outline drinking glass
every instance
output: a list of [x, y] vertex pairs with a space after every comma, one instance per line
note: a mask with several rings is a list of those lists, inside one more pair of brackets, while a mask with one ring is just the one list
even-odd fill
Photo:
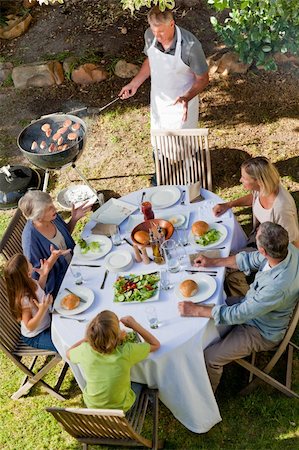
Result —
[[70, 266], [69, 265], [71, 273], [74, 279], [76, 285], [81, 285], [83, 282], [82, 274], [81, 273], [77, 268]]
[[119, 227], [117, 226], [115, 231], [111, 236], [112, 241], [113, 245], [118, 246], [122, 244], [122, 239], [121, 239]]
[[179, 231], [179, 242], [184, 246], [190, 245], [189, 244], [189, 233], [190, 231], [186, 229], [182, 229], [180, 230]]
[[179, 257], [177, 251], [177, 246], [176, 242], [172, 239], [170, 239], [166, 241], [160, 246], [163, 251], [166, 263], [167, 263], [168, 271], [172, 273], [175, 273], [180, 271], [180, 264]]
[[159, 325], [157, 312], [155, 307], [149, 306], [145, 309], [147, 319], [151, 328], [153, 329], [157, 329]]
[[163, 270], [162, 272], [161, 270], [161, 280], [160, 282], [162, 291], [163, 290], [169, 290], [173, 288], [173, 283], [172, 285], [170, 281], [169, 272], [167, 270]]

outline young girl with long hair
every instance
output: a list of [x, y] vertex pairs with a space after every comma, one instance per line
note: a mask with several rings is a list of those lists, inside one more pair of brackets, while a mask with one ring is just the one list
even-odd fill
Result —
[[[49, 270], [49, 265], [46, 260], [40, 260], [40, 269], [34, 269], [32, 265], [23, 254], [15, 254], [6, 264], [4, 271], [10, 308], [13, 315], [21, 325], [21, 333], [23, 341], [28, 345], [37, 348], [48, 350], [57, 351], [52, 341], [50, 329], [51, 320], [50, 316], [49, 309], [53, 301], [52, 295], [48, 294], [46, 295], [43, 289], [46, 283]], [[36, 271], [39, 275], [39, 282], [32, 279], [32, 271]]]
[[84, 402], [88, 408], [98, 408], [121, 409], [127, 412], [132, 406], [136, 398], [135, 392], [139, 391], [141, 386], [136, 383], [131, 384], [130, 379], [130, 371], [131, 367], [146, 358], [150, 352], [156, 351], [160, 346], [159, 341], [149, 332], [145, 329], [131, 316], [127, 316], [120, 319], [123, 324], [140, 334], [143, 338], [145, 342], [136, 343], [126, 342], [125, 339], [126, 333], [120, 329], [119, 320], [115, 313], [105, 310], [96, 316], [90, 323], [87, 329], [85, 338], [73, 345], [67, 352], [67, 358], [72, 362], [80, 365], [83, 369], [86, 381], [86, 386], [83, 391]]

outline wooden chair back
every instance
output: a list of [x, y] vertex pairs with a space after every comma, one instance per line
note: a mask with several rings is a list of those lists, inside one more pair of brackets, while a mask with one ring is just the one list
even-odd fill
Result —
[[200, 128], [198, 129], [164, 130], [152, 130], [151, 135], [154, 151], [156, 176], [158, 185], [171, 185], [192, 184], [199, 181], [204, 189], [212, 190], [212, 183], [211, 162], [208, 139], [209, 132], [207, 128]]
[[[82, 409], [66, 408], [46, 408], [64, 428], [68, 433], [82, 443], [85, 450], [89, 444], [132, 446], [141, 446], [154, 449], [163, 448], [163, 442], [157, 440], [158, 404], [158, 391], [145, 388], [142, 392], [130, 414], [126, 415], [123, 410], [99, 409], [90, 409], [86, 408]], [[150, 394], [153, 400], [153, 440], [144, 438], [141, 433], [149, 399]]]
[[[42, 349], [37, 349], [29, 346], [24, 343], [21, 338], [20, 325], [13, 316], [10, 309], [7, 295], [5, 279], [0, 278], [0, 348], [11, 361], [26, 375], [19, 389], [12, 395], [11, 399], [18, 399], [29, 391], [34, 384], [41, 383], [44, 388], [52, 395], [59, 400], [64, 400], [64, 397], [58, 392], [67, 370], [68, 365], [65, 363], [61, 370], [56, 384], [54, 388], [45, 383], [42, 379], [55, 365], [61, 361], [60, 355], [56, 352]], [[53, 357], [50, 361], [46, 361], [42, 367], [37, 373], [33, 373], [33, 369], [37, 361], [40, 356], [49, 356]], [[22, 357], [29, 357], [30, 362], [23, 362]]]
[[4, 234], [0, 243], [0, 252], [6, 260], [10, 259], [14, 254], [19, 253], [23, 253], [22, 244], [22, 234], [24, 227], [26, 223], [26, 220], [22, 213], [20, 209], [18, 208], [9, 224], [8, 228]]
[[[270, 360], [264, 368], [260, 369], [255, 365], [256, 353], [252, 353], [251, 363], [245, 359], [241, 359], [234, 361], [249, 371], [251, 375], [249, 384], [240, 393], [244, 395], [252, 391], [259, 384], [261, 380], [271, 385], [289, 397], [294, 397], [299, 398], [299, 395], [291, 389], [292, 373], [293, 353], [294, 349], [299, 350], [299, 346], [290, 341], [295, 331], [299, 321], [299, 300], [298, 300], [294, 310], [287, 330], [284, 337]], [[285, 351], [287, 351], [287, 356], [286, 379], [285, 384], [281, 383], [269, 375], [272, 370]], [[253, 379], [254, 376], [258, 377]]]

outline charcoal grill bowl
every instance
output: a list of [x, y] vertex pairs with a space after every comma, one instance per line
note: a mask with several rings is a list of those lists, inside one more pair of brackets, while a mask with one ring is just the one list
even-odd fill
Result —
[[[18, 146], [22, 153], [31, 163], [40, 168], [47, 170], [52, 170], [59, 169], [71, 163], [75, 163], [81, 155], [84, 149], [86, 142], [86, 136], [87, 128], [85, 122], [76, 116], [69, 114], [50, 114], [35, 121], [23, 129], [19, 135], [17, 141]], [[63, 123], [66, 119], [70, 119], [72, 122], [79, 123], [81, 136], [71, 145], [65, 150], [49, 153], [37, 153], [31, 150], [31, 146], [33, 141], [47, 140], [44, 133], [40, 128], [46, 123], [54, 124]]]

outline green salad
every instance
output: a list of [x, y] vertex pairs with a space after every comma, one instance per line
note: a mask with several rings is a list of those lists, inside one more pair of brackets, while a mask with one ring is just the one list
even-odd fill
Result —
[[86, 254], [88, 251], [95, 252], [99, 252], [100, 250], [100, 243], [98, 242], [91, 242], [88, 244], [83, 238], [79, 239], [78, 244], [80, 246], [81, 252], [82, 254]]
[[131, 332], [127, 332], [125, 338], [123, 342], [125, 343], [126, 342], [137, 343], [141, 342], [141, 340], [137, 332], [133, 331], [129, 331]]
[[114, 284], [114, 302], [142, 302], [147, 300], [155, 295], [158, 289], [158, 285], [160, 280], [160, 276], [158, 272], [149, 274], [139, 275], [130, 274], [118, 277]]
[[196, 237], [195, 240], [196, 243], [201, 245], [202, 246], [206, 246], [218, 241], [220, 239], [221, 235], [220, 231], [219, 231], [215, 229], [210, 229], [210, 230], [206, 232], [203, 236], [199, 237]]

